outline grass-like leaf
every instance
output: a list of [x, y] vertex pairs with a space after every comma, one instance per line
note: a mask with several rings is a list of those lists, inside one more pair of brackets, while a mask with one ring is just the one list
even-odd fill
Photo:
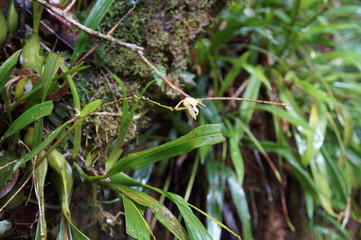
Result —
[[130, 154], [128, 156], [124, 157], [119, 160], [111, 167], [106, 175], [108, 177], [120, 172], [124, 171], [133, 170], [143, 167], [156, 162], [160, 160], [179, 155], [189, 152], [194, 149], [199, 147], [211, 145], [219, 143], [224, 141], [225, 139], [222, 135], [220, 129], [220, 125], [215, 124], [213, 125], [205, 125], [198, 127], [189, 133], [175, 140], [153, 148], [139, 152]]
[[183, 227], [177, 219], [166, 207], [150, 196], [144, 193], [134, 189], [119, 184], [109, 183], [108, 186], [114, 190], [121, 193], [125, 195], [134, 201], [139, 204], [147, 207], [151, 209], [155, 213], [155, 217], [170, 231], [180, 240], [184, 240], [188, 239], [187, 233]]
[[150, 237], [151, 230], [148, 224], [144, 218], [141, 212], [134, 202], [124, 195], [122, 196], [125, 214], [126, 228], [126, 230], [127, 234], [137, 239], [147, 240], [151, 238]]
[[7, 138], [18, 132], [25, 127], [37, 120], [43, 117], [47, 116], [51, 114], [54, 106], [52, 102], [48, 101], [43, 103], [36, 105], [32, 107], [26, 111], [11, 124], [3, 136], [0, 142], [0, 144]]
[[51, 85], [52, 81], [56, 74], [63, 60], [61, 56], [54, 53], [50, 52], [47, 57], [46, 60], [44, 67], [43, 73], [41, 75], [42, 96], [42, 101], [44, 101], [47, 96], [49, 92], [48, 92]]
[[97, 99], [99, 100], [95, 100], [89, 103], [84, 107], [80, 113], [80, 117], [84, 117], [88, 115], [97, 109], [100, 105], [102, 101], [103, 100]]
[[[92, 29], [96, 29], [107, 12], [112, 4], [114, 0], [98, 0], [90, 12], [84, 24], [87, 27]], [[72, 55], [71, 64], [72, 65], [76, 62], [84, 51], [87, 46], [89, 42], [90, 38], [85, 32], [81, 32]]]
[[9, 78], [12, 72], [15, 65], [17, 64], [21, 50], [19, 50], [14, 53], [1, 65], [0, 70], [0, 93], [2, 92], [5, 86], [6, 82]]

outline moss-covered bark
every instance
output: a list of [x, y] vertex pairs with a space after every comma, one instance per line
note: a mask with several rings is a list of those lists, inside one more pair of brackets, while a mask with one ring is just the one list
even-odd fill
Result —
[[[158, 67], [162, 66], [171, 77], [174, 84], [178, 84], [180, 73], [186, 69], [189, 61], [190, 51], [192, 44], [199, 35], [211, 24], [213, 16], [222, 5], [226, 2], [222, 0], [152, 0], [154, 1], [140, 0], [135, 9], [130, 15], [115, 31], [112, 35], [122, 40], [140, 45], [145, 48], [145, 55]], [[135, 53], [129, 50], [110, 43], [104, 43], [97, 52], [97, 59], [112, 70], [121, 76], [125, 76], [131, 79], [151, 79], [151, 71], [138, 57]], [[119, 1], [116, 1], [100, 27], [100, 31], [107, 32], [134, 4], [130, 2], [125, 4]]]

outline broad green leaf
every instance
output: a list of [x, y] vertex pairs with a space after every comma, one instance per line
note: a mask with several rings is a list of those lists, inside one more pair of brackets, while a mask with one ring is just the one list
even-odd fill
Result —
[[221, 133], [220, 129], [220, 125], [214, 124], [209, 125], [205, 125], [198, 127], [187, 134], [175, 140], [153, 148], [139, 152], [130, 154], [128, 156], [124, 157], [119, 160], [111, 167], [106, 175], [108, 177], [123, 171], [134, 170], [156, 162], [160, 160], [179, 155], [189, 152], [194, 149], [199, 147], [211, 145], [219, 143], [225, 140]]
[[88, 115], [97, 109], [100, 105], [102, 101], [103, 100], [97, 99], [99, 100], [95, 100], [89, 103], [84, 107], [80, 113], [80, 117], [84, 117]]
[[25, 127], [37, 120], [51, 114], [54, 106], [52, 102], [49, 101], [35, 105], [26, 111], [13, 122], [9, 127], [1, 139], [0, 143], [4, 141], [7, 138], [18, 132]]
[[[159, 75], [154, 72], [154, 70], [152, 70], [151, 73], [154, 79], [159, 86], [162, 86], [163, 80], [160, 76], [159, 78]], [[161, 66], [157, 66], [157, 70], [163, 75], [165, 76], [167, 75], [166, 70], [166, 68], [164, 66], [160, 65]]]
[[47, 57], [46, 60], [45, 64], [43, 68], [43, 72], [40, 79], [42, 88], [42, 101], [44, 101], [49, 93], [49, 89], [51, 85], [52, 81], [56, 74], [63, 60], [61, 56], [56, 54], [52, 52], [50, 52]]
[[[114, 0], [98, 0], [88, 15], [87, 19], [86, 19], [84, 24], [85, 26], [94, 30], [96, 29], [111, 6]], [[71, 61], [71, 65], [72, 67], [79, 58], [84, 51], [87, 46], [89, 42], [90, 38], [85, 32], [81, 32], [76, 44], [75, 49], [74, 49]]]
[[1, 65], [0, 70], [0, 93], [2, 92], [5, 86], [5, 85], [11, 74], [15, 65], [17, 64], [20, 52], [22, 51], [20, 50], [19, 50], [14, 53]]
[[128, 235], [132, 236], [133, 238], [141, 240], [145, 240], [150, 239], [150, 236], [151, 230], [148, 224], [144, 218], [141, 211], [139, 209], [134, 202], [124, 195], [122, 196], [125, 214], [126, 231]]
[[187, 234], [183, 227], [174, 215], [163, 205], [155, 199], [148, 195], [138, 190], [121, 185], [112, 183], [106, 184], [115, 191], [120, 192], [124, 194], [135, 202], [139, 204], [147, 207], [151, 209], [155, 213], [155, 217], [171, 232], [180, 240], [184, 240], [188, 239]]

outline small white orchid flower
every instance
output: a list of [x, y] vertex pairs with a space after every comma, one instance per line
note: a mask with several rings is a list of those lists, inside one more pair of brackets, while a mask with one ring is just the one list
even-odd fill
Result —
[[196, 119], [196, 118], [199, 113], [199, 111], [197, 107], [198, 104], [202, 106], [204, 106], [204, 104], [200, 101], [194, 98], [190, 97], [186, 97], [186, 98], [180, 101], [175, 108], [179, 108], [179, 107], [182, 103], [185, 108], [186, 108], [188, 112], [195, 121]]

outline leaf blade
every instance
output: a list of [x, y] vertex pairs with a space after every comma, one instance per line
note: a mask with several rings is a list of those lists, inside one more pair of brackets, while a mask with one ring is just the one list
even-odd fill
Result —
[[189, 133], [175, 140], [153, 148], [139, 152], [130, 154], [128, 156], [124, 157], [119, 160], [111, 167], [106, 175], [108, 177], [120, 172], [130, 170], [134, 170], [145, 166], [151, 164], [160, 160], [179, 155], [189, 152], [194, 149], [204, 146], [212, 145], [218, 143], [223, 142], [225, 139], [221, 133], [220, 129], [220, 125], [216, 124], [212, 124], [208, 125], [205, 125], [198, 127]]
[[54, 106], [52, 102], [50, 101], [46, 101], [48, 102], [41, 103], [32, 107], [26, 111], [11, 124], [3, 136], [0, 142], [2, 142], [7, 138], [11, 136], [22, 129], [28, 125], [41, 118], [47, 116], [51, 114]]

